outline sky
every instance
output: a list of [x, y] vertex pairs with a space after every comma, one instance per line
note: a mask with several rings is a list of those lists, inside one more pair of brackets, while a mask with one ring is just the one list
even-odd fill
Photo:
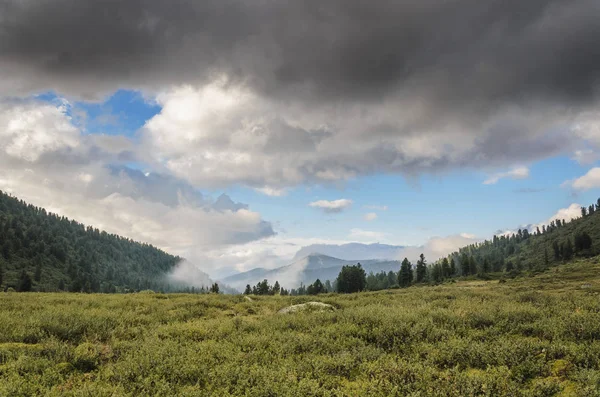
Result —
[[0, 3], [0, 189], [32, 203], [102, 229], [148, 243], [184, 257], [215, 278], [256, 267], [275, 267], [288, 263], [299, 249], [312, 244], [381, 243], [411, 247], [410, 254], [423, 250], [434, 257], [505, 231], [546, 222], [558, 215], [568, 219], [578, 216], [579, 205], [594, 203], [600, 194], [600, 3], [596, 0], [470, 0], [370, 1], [346, 0], [293, 2], [278, 0], [251, 2], [240, 0], [189, 1], [7, 0]]

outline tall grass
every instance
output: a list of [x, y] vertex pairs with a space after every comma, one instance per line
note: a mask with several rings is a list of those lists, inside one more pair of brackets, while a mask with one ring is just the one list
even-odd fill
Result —
[[[307, 297], [255, 297], [251, 303], [241, 296], [164, 294], [97, 295], [71, 294], [7, 293], [0, 295], [0, 396], [118, 396], [122, 395], [197, 396], [600, 396], [600, 266], [592, 259], [552, 270], [537, 277], [509, 280], [505, 283], [477, 281], [372, 293]], [[316, 299], [338, 308], [332, 312], [309, 311], [279, 316], [276, 312], [283, 307]]]

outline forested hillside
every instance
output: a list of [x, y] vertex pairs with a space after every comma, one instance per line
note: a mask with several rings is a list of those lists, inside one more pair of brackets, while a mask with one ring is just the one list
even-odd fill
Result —
[[550, 267], [559, 265], [575, 257], [590, 257], [600, 254], [600, 198], [597, 203], [581, 208], [581, 217], [568, 222], [561, 219], [554, 220], [547, 225], [535, 227], [531, 231], [526, 228], [520, 229], [515, 233], [496, 236], [489, 240], [462, 248], [448, 257], [428, 266], [426, 276], [429, 281], [439, 281], [455, 276], [471, 276], [476, 275], [483, 277], [490, 273], [497, 273], [504, 272], [511, 275], [521, 272], [537, 272], [545, 270]]
[[118, 292], [147, 289], [168, 290], [175, 289], [166, 283], [164, 276], [177, 264], [180, 258], [168, 254], [150, 245], [140, 243], [90, 227], [69, 219], [49, 213], [45, 210], [28, 204], [0, 191], [0, 289], [13, 288], [17, 290], [49, 291]]

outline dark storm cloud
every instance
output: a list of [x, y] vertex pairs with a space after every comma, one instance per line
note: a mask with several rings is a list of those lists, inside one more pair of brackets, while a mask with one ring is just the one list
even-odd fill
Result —
[[594, 96], [600, 73], [600, 3], [596, 0], [464, 0], [378, 1], [338, 0], [322, 2], [215, 0], [197, 2], [182, 0], [163, 1], [69, 0], [4, 0], [0, 6], [0, 61], [6, 73], [10, 72], [13, 82], [0, 85], [9, 95], [52, 88], [85, 96], [126, 86], [158, 88], [162, 85], [204, 81], [213, 78], [216, 73], [226, 73], [233, 82], [242, 81], [268, 97], [293, 96], [308, 99], [362, 101], [393, 94], [399, 90], [416, 96], [436, 107], [440, 104], [455, 109], [469, 107], [474, 111], [484, 112], [501, 103], [533, 100], [584, 103]]

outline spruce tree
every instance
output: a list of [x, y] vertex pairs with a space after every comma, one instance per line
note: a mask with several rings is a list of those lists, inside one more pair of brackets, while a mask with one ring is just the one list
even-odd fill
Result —
[[19, 280], [19, 284], [17, 290], [20, 292], [26, 292], [31, 291], [32, 287], [32, 280], [28, 273], [24, 270], [22, 270]]
[[455, 276], [456, 274], [456, 266], [455, 262], [454, 257], [451, 257], [450, 262], [450, 274], [451, 276]]
[[470, 274], [474, 275], [477, 274], [477, 263], [474, 257], [470, 255], [469, 260], [469, 270]]
[[336, 287], [338, 292], [343, 293], [352, 293], [361, 291], [365, 290], [366, 284], [366, 274], [359, 262], [357, 265], [347, 265], [343, 266], [336, 280]]
[[448, 278], [451, 276], [450, 265], [447, 257], [446, 257], [442, 259], [441, 268], [442, 277], [443, 279]]
[[490, 267], [489, 262], [487, 258], [485, 258], [482, 264], [481, 269], [483, 274], [485, 274], [489, 272], [490, 271]]
[[41, 280], [42, 270], [41, 264], [38, 264], [36, 267], [34, 275], [34, 279], [38, 284]]
[[506, 272], [511, 272], [513, 269], [514, 268], [512, 263], [513, 262], [509, 261], [507, 262], [506, 263], [505, 268]]
[[469, 257], [465, 254], [467, 253], [463, 253], [461, 256], [460, 260], [461, 272], [463, 276], [466, 276], [470, 275], [470, 266]]
[[410, 262], [409, 262], [407, 258], [404, 258], [398, 275], [398, 283], [400, 287], [408, 287], [412, 283], [413, 277], [412, 266]]
[[423, 253], [421, 253], [418, 262], [417, 260], [416, 271], [416, 281], [417, 283], [424, 282], [426, 277], [427, 271], [427, 264]]

